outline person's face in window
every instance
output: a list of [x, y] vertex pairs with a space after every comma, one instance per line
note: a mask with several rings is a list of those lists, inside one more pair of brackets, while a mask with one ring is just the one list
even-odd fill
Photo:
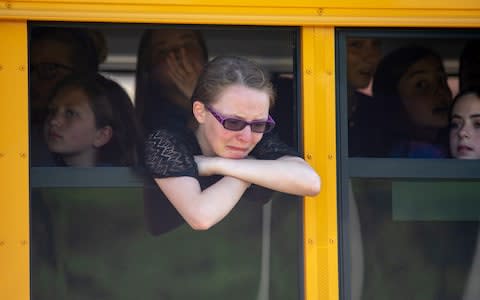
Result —
[[480, 98], [474, 94], [466, 94], [457, 100], [452, 110], [450, 126], [450, 149], [453, 157], [463, 159], [480, 159]]
[[[204, 155], [238, 159], [246, 157], [253, 149], [263, 136], [263, 134], [254, 132], [247, 126], [239, 131], [226, 130], [219, 122], [199, 101], [194, 102], [194, 113], [199, 123], [199, 129], [197, 134]], [[226, 87], [213, 104], [209, 104], [212, 108], [224, 117], [232, 117], [250, 122], [255, 121], [264, 121], [268, 119], [269, 105], [269, 95], [263, 91], [246, 87], [241, 85], [235, 85]]]
[[440, 61], [432, 57], [428, 57], [420, 60], [410, 66], [400, 80], [398, 86], [398, 91], [404, 107], [411, 121], [416, 127], [429, 129], [446, 127], [448, 124], [448, 113], [452, 98], [451, 92], [447, 84], [447, 78]]
[[52, 40], [41, 40], [32, 44], [30, 55], [30, 100], [31, 106], [34, 111], [46, 109], [48, 104], [48, 98], [56, 84], [68, 75], [72, 73], [73, 69], [73, 63], [71, 60], [72, 55], [70, 47], [67, 45], [58, 41]]
[[95, 157], [96, 149], [102, 146], [107, 142], [104, 138], [102, 130], [96, 128], [95, 116], [93, 112], [87, 95], [81, 89], [75, 88], [65, 88], [58, 93], [53, 99], [49, 106], [49, 113], [46, 120], [44, 130], [45, 138], [50, 151], [61, 155], [65, 161], [69, 160], [79, 162], [84, 161], [86, 166], [95, 162]]
[[380, 41], [376, 39], [366, 38], [349, 38], [347, 41], [347, 77], [349, 85], [354, 89], [361, 89], [367, 87], [374, 74], [375, 71], [381, 57]]
[[202, 48], [194, 31], [186, 29], [159, 29], [154, 31], [152, 35], [151, 54], [152, 75], [155, 80], [163, 86], [169, 87], [178, 85], [178, 81], [196, 80], [201, 69], [205, 63]]

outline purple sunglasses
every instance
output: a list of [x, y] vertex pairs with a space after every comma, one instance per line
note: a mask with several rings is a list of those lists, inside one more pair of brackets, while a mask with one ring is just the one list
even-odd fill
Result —
[[275, 126], [275, 122], [269, 114], [267, 121], [257, 121], [249, 122], [237, 118], [229, 117], [225, 117], [216, 111], [209, 105], [205, 105], [206, 109], [212, 114], [225, 129], [233, 131], [240, 131], [244, 129], [248, 124], [250, 127], [252, 132], [259, 133], [266, 133], [272, 130]]

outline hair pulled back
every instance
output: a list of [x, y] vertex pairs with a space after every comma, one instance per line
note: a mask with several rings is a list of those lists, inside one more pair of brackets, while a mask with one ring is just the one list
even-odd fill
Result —
[[208, 63], [205, 67], [197, 82], [197, 84], [192, 96], [192, 101], [199, 101], [205, 104], [209, 104], [214, 103], [225, 88], [234, 85], [241, 85], [250, 88], [265, 91], [269, 96], [270, 108], [274, 105], [275, 95], [273, 86], [267, 73], [258, 65], [252, 61], [243, 57], [231, 56], [219, 56]]

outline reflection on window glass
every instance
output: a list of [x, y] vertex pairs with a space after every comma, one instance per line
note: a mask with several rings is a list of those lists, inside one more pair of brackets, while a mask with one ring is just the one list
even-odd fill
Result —
[[[478, 53], [472, 50], [479, 41], [465, 38], [446, 39], [418, 37], [406, 38], [366, 38], [354, 36], [346, 38], [346, 68], [348, 123], [348, 148], [350, 157], [394, 157], [417, 158], [450, 158], [448, 133], [451, 107], [453, 98], [460, 89], [453, 84], [458, 83], [462, 92], [467, 88], [478, 88], [478, 75], [469, 66], [480, 60]], [[370, 80], [372, 85], [368, 87]]]
[[[294, 61], [296, 29], [279, 28], [201, 27], [159, 26], [149, 29], [134, 26], [121, 28], [94, 26], [90, 28], [64, 27], [38, 23], [31, 26], [29, 42], [31, 123], [30, 128], [32, 174], [31, 203], [31, 299], [261, 299], [297, 299], [300, 294], [300, 230], [299, 197], [283, 194], [252, 186], [225, 219], [207, 231], [201, 232], [192, 230], [159, 190], [153, 179], [142, 171], [144, 141], [149, 133], [159, 128], [184, 129], [192, 124], [190, 98], [199, 75], [208, 60], [220, 55], [239, 55], [255, 60], [271, 75], [277, 94], [276, 106], [270, 111], [273, 118], [281, 117], [275, 132], [296, 154], [297, 127]], [[219, 177], [205, 177], [204, 187], [216, 181]], [[251, 43], [259, 46], [252, 50]]]
[[[450, 181], [446, 182], [410, 181], [397, 181], [373, 179], [356, 179], [351, 181], [350, 203], [355, 203], [357, 209], [352, 210], [351, 220], [358, 219], [359, 226], [351, 230], [351, 251], [363, 251], [363, 257], [351, 252], [352, 264], [351, 280], [352, 290], [352, 299], [460, 299], [467, 294], [472, 292], [471, 280], [479, 272], [478, 267], [473, 267], [478, 259], [475, 255], [480, 251], [477, 245], [478, 241], [480, 211], [473, 195], [478, 195], [478, 182]], [[353, 287], [362, 281], [362, 288], [354, 291]]]

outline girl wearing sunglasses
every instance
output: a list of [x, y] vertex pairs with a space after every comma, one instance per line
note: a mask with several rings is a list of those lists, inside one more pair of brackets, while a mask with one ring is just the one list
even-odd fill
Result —
[[272, 85], [265, 73], [254, 63], [246, 59], [238, 57], [218, 57], [207, 64], [198, 80], [197, 85], [192, 96], [192, 112], [197, 124], [195, 129], [181, 132], [164, 129], [154, 131], [147, 140], [146, 165], [163, 194], [188, 224], [195, 230], [206, 230], [221, 220], [230, 212], [246, 191], [252, 184], [289, 194], [314, 196], [320, 192], [320, 178], [312, 168], [293, 150], [268, 133], [276, 124], [269, 115], [269, 110], [275, 100]]

